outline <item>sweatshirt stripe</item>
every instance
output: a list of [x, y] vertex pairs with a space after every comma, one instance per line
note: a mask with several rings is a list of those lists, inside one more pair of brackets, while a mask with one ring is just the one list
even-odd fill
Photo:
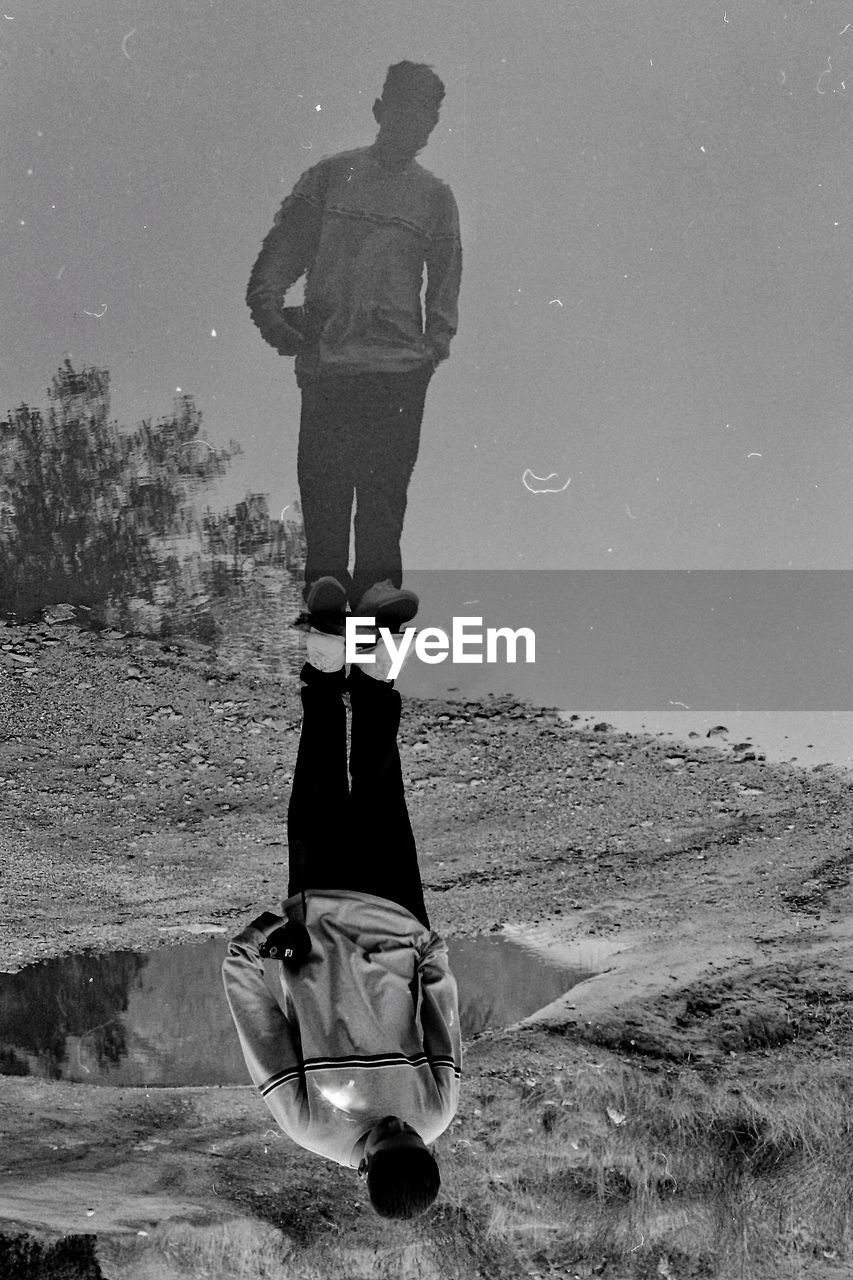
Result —
[[260, 1093], [264, 1096], [284, 1084], [314, 1072], [330, 1070], [345, 1070], [349, 1068], [363, 1070], [404, 1065], [417, 1069], [427, 1066], [451, 1069], [456, 1077], [461, 1077], [461, 1068], [455, 1062], [452, 1056], [440, 1055], [430, 1059], [425, 1054], [411, 1056], [400, 1053], [379, 1055], [350, 1055], [343, 1057], [306, 1059], [302, 1067], [297, 1066], [291, 1067], [270, 1077], [259, 1086]]
[[434, 1067], [447, 1067], [453, 1069], [457, 1074], [461, 1074], [461, 1069], [450, 1056], [440, 1056], [432, 1058], [422, 1055], [410, 1057], [402, 1054], [391, 1054], [387, 1055], [378, 1055], [368, 1058], [349, 1057], [343, 1058], [305, 1060], [305, 1074], [314, 1071], [354, 1068], [363, 1069], [390, 1066], [407, 1065], [418, 1069], [427, 1065]]

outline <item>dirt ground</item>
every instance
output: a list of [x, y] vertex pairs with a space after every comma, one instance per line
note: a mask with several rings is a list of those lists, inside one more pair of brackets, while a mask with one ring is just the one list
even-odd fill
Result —
[[[749, 744], [731, 744], [724, 732], [685, 743], [635, 737], [500, 697], [479, 701], [405, 701], [401, 750], [428, 905], [435, 928], [449, 937], [523, 927], [597, 974], [518, 1028], [482, 1036], [466, 1048], [466, 1076], [459, 1116], [438, 1145], [448, 1155], [465, 1139], [486, 1080], [516, 1081], [566, 1063], [589, 1045], [630, 1058], [667, 1064], [692, 1063], [748, 1076], [752, 1063], [773, 1054], [799, 1062], [851, 1057], [853, 812], [848, 773], [765, 763]], [[218, 926], [235, 931], [262, 908], [277, 906], [286, 880], [285, 812], [300, 723], [297, 684], [228, 672], [205, 646], [84, 631], [68, 623], [0, 627], [0, 867], [2, 871], [1, 971], [72, 952], [158, 948]], [[43, 1242], [96, 1234], [103, 1275], [148, 1280], [148, 1244], [177, 1224], [265, 1218], [297, 1242], [307, 1233], [357, 1234], [362, 1251], [380, 1250], [403, 1238], [402, 1226], [376, 1223], [348, 1172], [305, 1157], [271, 1129], [251, 1088], [122, 1090], [0, 1076], [0, 1228], [7, 1239], [24, 1232]], [[286, 1215], [268, 1211], [283, 1176], [293, 1188]], [[416, 1248], [395, 1274], [431, 1274]]]

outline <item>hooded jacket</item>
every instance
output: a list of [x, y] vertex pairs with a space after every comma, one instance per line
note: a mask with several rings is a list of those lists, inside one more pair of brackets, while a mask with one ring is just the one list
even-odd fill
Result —
[[[347, 1167], [356, 1167], [355, 1147], [379, 1119], [392, 1114], [412, 1125], [427, 1145], [448, 1127], [458, 1105], [462, 1058], [456, 983], [449, 969], [446, 943], [401, 906], [389, 900], [354, 891], [308, 891], [305, 920], [313, 946], [306, 962], [292, 974], [279, 961], [281, 996], [278, 1000], [267, 984], [260, 951], [269, 933], [250, 924], [231, 941], [222, 969], [226, 994], [250, 1075], [280, 1128], [298, 1145]], [[301, 894], [284, 902], [284, 915], [301, 918]]]
[[[336, 373], [404, 372], [431, 367], [448, 357], [450, 341], [457, 329], [457, 302], [462, 273], [458, 207], [449, 186], [413, 160], [390, 166], [369, 146], [326, 157], [305, 172], [281, 206], [252, 271], [246, 298], [253, 320], [266, 340], [280, 350], [275, 327], [281, 323], [284, 294], [307, 271], [304, 305], [310, 336], [296, 358], [296, 376]], [[425, 266], [428, 281], [422, 307], [421, 294]]]

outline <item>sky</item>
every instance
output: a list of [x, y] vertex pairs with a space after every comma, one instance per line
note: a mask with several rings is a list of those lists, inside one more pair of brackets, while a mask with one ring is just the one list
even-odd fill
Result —
[[[390, 63], [404, 58], [431, 63], [448, 86], [440, 123], [419, 161], [451, 185], [461, 210], [464, 263], [458, 336], [430, 388], [403, 542], [404, 563], [415, 569], [849, 569], [853, 557], [851, 407], [853, 6], [846, 0], [530, 0], [440, 0], [418, 7], [393, 0], [247, 0], [239, 5], [201, 0], [8, 0], [0, 9], [0, 102], [2, 113], [0, 415], [23, 402], [45, 405], [47, 384], [65, 359], [110, 370], [113, 414], [125, 428], [168, 414], [178, 389], [195, 397], [211, 444], [237, 438], [245, 449], [218, 496], [222, 502], [265, 491], [274, 513], [294, 501], [299, 402], [291, 363], [266, 346], [250, 321], [244, 298], [249, 272], [279, 204], [303, 171], [321, 157], [374, 140], [371, 106]], [[522, 478], [528, 468], [560, 492], [531, 493]]]

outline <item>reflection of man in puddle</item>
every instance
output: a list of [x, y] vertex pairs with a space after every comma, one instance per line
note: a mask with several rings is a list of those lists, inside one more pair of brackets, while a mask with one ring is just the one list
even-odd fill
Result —
[[[372, 112], [380, 128], [374, 144], [326, 157], [307, 170], [282, 204], [251, 273], [247, 296], [252, 318], [267, 342], [283, 355], [296, 355], [295, 370], [302, 400], [297, 471], [307, 545], [304, 594], [307, 602], [312, 585], [322, 578], [334, 578], [337, 592], [361, 615], [371, 612], [358, 603], [372, 585], [386, 581], [398, 591], [402, 585], [400, 542], [410, 480], [417, 457], [427, 389], [436, 366], [447, 358], [456, 326], [461, 263], [458, 209], [450, 188], [415, 161], [437, 123], [446, 87], [429, 66], [404, 61], [391, 66]], [[283, 297], [306, 272], [304, 307], [282, 307]], [[356, 499], [354, 568], [348, 571], [353, 495]]]
[[[289, 882], [283, 917], [265, 911], [232, 940], [223, 968], [226, 992], [250, 1075], [281, 1128], [300, 1146], [365, 1174], [372, 1205], [383, 1216], [405, 1218], [421, 1213], [435, 1200], [440, 1182], [438, 1166], [427, 1146], [447, 1128], [458, 1105], [461, 1057], [457, 991], [443, 940], [431, 929], [424, 901], [415, 843], [407, 811], [397, 739], [402, 699], [387, 676], [392, 661], [382, 640], [372, 651], [375, 663], [344, 668], [344, 636], [313, 631], [308, 635], [308, 660], [301, 671], [303, 719], [288, 815]], [[284, 1012], [264, 982], [263, 956], [280, 955]], [[345, 692], [349, 692], [352, 723], [348, 781]]]

